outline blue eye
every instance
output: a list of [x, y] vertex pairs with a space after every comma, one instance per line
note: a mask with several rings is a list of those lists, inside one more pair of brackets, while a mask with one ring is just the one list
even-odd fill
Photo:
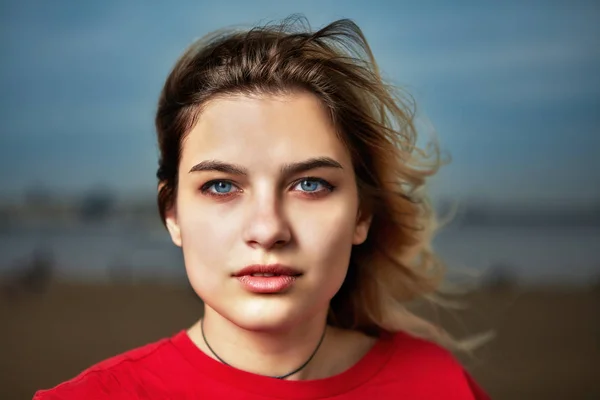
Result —
[[300, 182], [300, 186], [303, 191], [309, 192], [313, 192], [318, 190], [319, 189], [319, 185], [322, 185], [320, 181], [307, 179]]
[[321, 194], [333, 191], [334, 186], [330, 184], [326, 181], [322, 179], [318, 178], [305, 178], [297, 182], [294, 187], [295, 189], [308, 194]]
[[214, 180], [207, 183], [203, 185], [201, 189], [202, 193], [209, 195], [222, 196], [226, 195], [231, 194], [235, 191], [235, 185], [229, 181], [221, 180]]
[[210, 186], [210, 188], [214, 188], [214, 192], [219, 193], [229, 193], [231, 190], [233, 186], [230, 182], [223, 181], [219, 181], [214, 183]]

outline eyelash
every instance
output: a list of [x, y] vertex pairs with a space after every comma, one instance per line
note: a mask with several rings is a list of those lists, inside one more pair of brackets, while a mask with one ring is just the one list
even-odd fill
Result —
[[[291, 186], [294, 187], [303, 181], [307, 181], [316, 182], [324, 186], [324, 189], [318, 191], [310, 192], [302, 192], [304, 196], [313, 197], [319, 197], [325, 192], [332, 192], [335, 188], [335, 186], [323, 179], [315, 177], [304, 177], [295, 181]], [[200, 191], [205, 195], [221, 199], [225, 199], [235, 195], [239, 191], [235, 191], [228, 193], [222, 194], [218, 194], [209, 190], [214, 185], [218, 183], [224, 182], [236, 186], [232, 181], [224, 179], [218, 179], [209, 181], [202, 185]]]

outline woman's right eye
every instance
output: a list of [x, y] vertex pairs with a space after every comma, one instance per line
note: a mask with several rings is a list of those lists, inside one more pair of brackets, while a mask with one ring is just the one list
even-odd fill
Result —
[[237, 188], [231, 182], [223, 180], [217, 180], [208, 182], [202, 186], [201, 190], [202, 192], [210, 195], [219, 196], [227, 195], [231, 194], [235, 192]]

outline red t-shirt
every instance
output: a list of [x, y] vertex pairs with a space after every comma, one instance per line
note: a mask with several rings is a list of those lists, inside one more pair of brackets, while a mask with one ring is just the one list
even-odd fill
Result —
[[280, 380], [243, 371], [224, 365], [203, 353], [191, 340], [184, 330], [171, 337], [127, 352], [104, 361], [84, 371], [76, 377], [49, 390], [38, 391], [33, 400], [80, 399], [237, 399], [263, 400], [272, 399], [368, 399], [455, 400], [484, 400], [489, 398], [478, 386], [449, 352], [434, 344], [399, 332], [379, 340], [359, 362], [341, 374], [323, 379], [300, 381]]

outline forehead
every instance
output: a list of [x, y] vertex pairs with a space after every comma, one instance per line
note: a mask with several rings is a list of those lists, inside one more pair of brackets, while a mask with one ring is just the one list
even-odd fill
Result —
[[216, 159], [246, 164], [261, 163], [287, 163], [317, 156], [326, 156], [331, 157], [344, 164], [350, 162], [348, 152], [338, 136], [323, 105], [315, 95], [302, 92], [286, 95], [244, 96], [240, 95], [214, 99], [208, 103], [202, 111], [196, 124], [190, 132], [183, 145], [182, 164], [194, 163], [204, 159]]

